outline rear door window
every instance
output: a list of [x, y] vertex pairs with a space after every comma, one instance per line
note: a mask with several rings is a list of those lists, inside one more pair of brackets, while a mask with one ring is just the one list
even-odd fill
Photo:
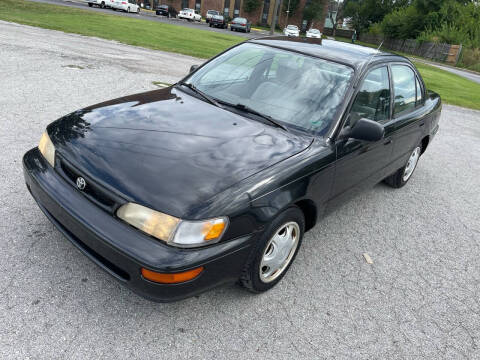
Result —
[[416, 105], [416, 78], [414, 73], [412, 69], [405, 65], [391, 65], [392, 72], [394, 95], [394, 113], [395, 115], [403, 112], [407, 112], [414, 109]]

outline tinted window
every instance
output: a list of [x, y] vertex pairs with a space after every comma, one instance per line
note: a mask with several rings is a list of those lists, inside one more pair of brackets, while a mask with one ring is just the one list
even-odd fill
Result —
[[384, 66], [370, 71], [365, 78], [353, 104], [351, 111], [350, 126], [359, 118], [365, 118], [376, 121], [380, 121], [389, 119], [390, 113], [390, 94], [389, 79], [387, 67]]
[[398, 113], [412, 109], [415, 107], [416, 95], [416, 90], [415, 77], [414, 73], [411, 68], [407, 66], [399, 65], [392, 65], [392, 74], [394, 89], [395, 98], [394, 101], [394, 114], [398, 114]]
[[351, 68], [341, 64], [292, 52], [254, 44], [247, 43], [236, 47], [214, 59], [194, 73], [187, 81], [205, 93], [221, 101], [232, 104], [242, 104], [286, 124], [301, 130], [322, 134], [328, 129], [339, 105], [343, 100], [353, 73]]

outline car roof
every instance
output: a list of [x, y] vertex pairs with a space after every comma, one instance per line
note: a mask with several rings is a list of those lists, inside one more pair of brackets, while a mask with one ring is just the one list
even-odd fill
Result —
[[290, 50], [338, 62], [346, 64], [358, 69], [368, 62], [375, 63], [388, 57], [388, 61], [401, 61], [410, 62], [407, 58], [372, 48], [364, 46], [326, 39], [296, 38], [281, 36], [276, 36], [272, 37], [265, 37], [252, 39], [249, 42]]

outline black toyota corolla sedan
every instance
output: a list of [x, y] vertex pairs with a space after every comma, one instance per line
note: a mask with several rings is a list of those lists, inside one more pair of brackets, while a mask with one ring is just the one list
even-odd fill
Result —
[[41, 209], [57, 228], [83, 253], [118, 280], [142, 296], [159, 301], [175, 300], [194, 295], [223, 283], [238, 282], [253, 292], [267, 291], [283, 278], [300, 247], [305, 231], [311, 230], [324, 213], [363, 188], [383, 180], [394, 188], [403, 187], [412, 176], [416, 166], [438, 129], [441, 101], [437, 94], [427, 90], [419, 73], [408, 59], [369, 48], [327, 40], [273, 37], [251, 40], [233, 47], [191, 71], [183, 80], [168, 88], [120, 98], [78, 110], [51, 123], [42, 136], [39, 145], [24, 155], [23, 162], [26, 185]]

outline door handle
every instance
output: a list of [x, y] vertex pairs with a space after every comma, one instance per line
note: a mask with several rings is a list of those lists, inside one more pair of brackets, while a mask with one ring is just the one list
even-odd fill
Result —
[[425, 125], [425, 123], [423, 122], [419, 124], [419, 127], [421, 127]]
[[385, 140], [384, 145], [388, 145], [392, 143], [392, 142], [391, 138], [389, 138]]

